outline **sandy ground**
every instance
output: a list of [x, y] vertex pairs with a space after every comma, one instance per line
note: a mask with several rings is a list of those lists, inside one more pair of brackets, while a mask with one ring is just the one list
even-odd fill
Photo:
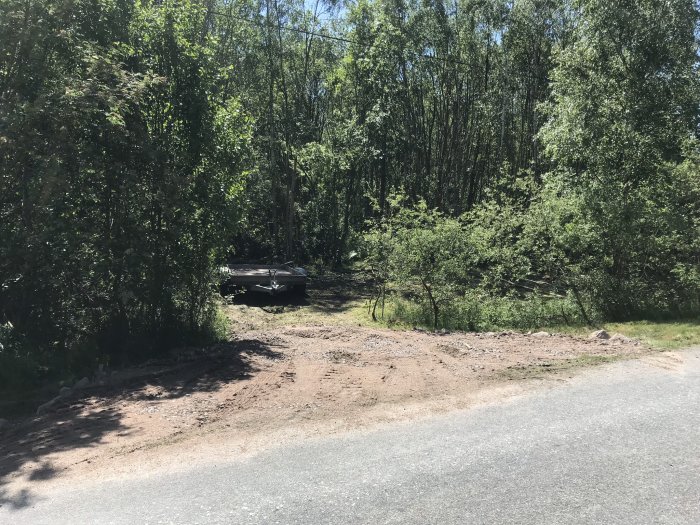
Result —
[[635, 342], [587, 340], [560, 335], [539, 336], [515, 333], [446, 334], [378, 329], [310, 317], [311, 324], [284, 324], [285, 320], [299, 321], [298, 311], [285, 319], [263, 308], [234, 305], [226, 308], [234, 331], [230, 342], [207, 349], [180, 349], [169, 359], [115, 376], [112, 386], [93, 387], [66, 401], [56, 412], [18, 422], [0, 436], [0, 505], [14, 501], [33, 483], [62, 483], [91, 476], [106, 477], [151, 468], [176, 468], [195, 460], [241, 456], [294, 439], [339, 432], [458, 409], [517, 395], [532, 388], [533, 383], [566, 379], [575, 367], [649, 352]]

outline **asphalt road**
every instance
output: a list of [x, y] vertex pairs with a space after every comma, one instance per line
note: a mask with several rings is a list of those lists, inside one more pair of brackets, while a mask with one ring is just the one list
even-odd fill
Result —
[[394, 425], [370, 432], [310, 440], [299, 444], [272, 449], [245, 460], [223, 459], [216, 465], [194, 465], [167, 476], [154, 472], [143, 476], [42, 493], [39, 487], [26, 508], [4, 505], [0, 510], [0, 523], [14, 524], [71, 523], [228, 523], [285, 523], [545, 524], [700, 524], [700, 352], [683, 352], [683, 363], [665, 368], [638, 362], [626, 362], [587, 372], [557, 387], [544, 389], [510, 401], [413, 423]]

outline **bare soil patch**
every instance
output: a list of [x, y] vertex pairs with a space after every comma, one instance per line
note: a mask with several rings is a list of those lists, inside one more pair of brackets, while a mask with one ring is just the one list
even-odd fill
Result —
[[[226, 308], [235, 329], [230, 342], [207, 349], [183, 349], [167, 361], [124, 374], [125, 380], [121, 384], [85, 390], [81, 399], [69, 399], [54, 413], [21, 421], [0, 435], [0, 504], [21, 504], [23, 490], [40, 480], [112, 475], [158, 466], [175, 466], [203, 458], [237, 457], [290, 439], [349, 430], [461, 408], [527, 390], [526, 382], [514, 380], [565, 376], [572, 367], [649, 353], [645, 347], [631, 342], [581, 339], [563, 335], [537, 336], [511, 332], [478, 334], [401, 331], [319, 322], [319, 318], [332, 307], [341, 312], [343, 304], [313, 310], [304, 324], [285, 324], [285, 319], [256, 306], [233, 305]], [[303, 321], [295, 309], [288, 321]]]

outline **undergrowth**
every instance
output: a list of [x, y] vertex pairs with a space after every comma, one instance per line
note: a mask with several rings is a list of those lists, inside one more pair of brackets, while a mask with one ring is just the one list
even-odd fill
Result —
[[[592, 330], [604, 329], [611, 334], [619, 333], [638, 340], [653, 348], [664, 350], [684, 348], [700, 345], [700, 320], [696, 318], [669, 319], [668, 315], [662, 316], [650, 312], [648, 319], [616, 322], [601, 320], [600, 315], [588, 313], [593, 322], [589, 325], [583, 317], [577, 304], [569, 298], [547, 298], [535, 295], [525, 298], [481, 296], [474, 295], [458, 299], [443, 307], [439, 320], [438, 329], [477, 332], [507, 330], [537, 331], [541, 330], [586, 337]], [[410, 328], [417, 327], [432, 329], [432, 313], [429, 306], [407, 298], [393, 295], [386, 298], [383, 306], [376, 309], [377, 323], [394, 328]], [[364, 318], [368, 318], [368, 310], [365, 306]]]
[[[568, 298], [550, 298], [534, 295], [527, 298], [495, 297], [487, 295], [473, 294], [457, 299], [442, 307], [437, 328], [465, 331], [490, 331], [504, 329], [532, 330], [546, 326], [561, 325], [576, 327], [584, 327], [586, 323], [581, 314], [577, 305]], [[383, 311], [380, 307], [376, 312], [379, 321], [388, 326], [432, 327], [432, 313], [428, 305], [397, 296], [388, 296], [385, 301]]]

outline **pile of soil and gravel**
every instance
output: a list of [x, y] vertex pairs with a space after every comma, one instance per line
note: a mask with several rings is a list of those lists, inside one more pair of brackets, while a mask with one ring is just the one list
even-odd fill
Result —
[[[418, 331], [396, 331], [338, 324], [309, 324], [260, 328], [258, 323], [250, 321], [251, 330], [237, 333], [230, 342], [206, 350], [188, 349], [173, 353], [171, 362], [121, 373], [122, 382], [86, 389], [58, 404], [50, 413], [15, 423], [0, 434], [0, 483], [54, 478], [62, 474], [86, 474], [127, 470], [205, 453], [243, 454], [278, 441], [321, 433], [335, 432], [459, 408], [527, 388], [519, 379], [556, 375], [571, 366], [643, 353], [648, 350], [632, 340], [585, 339], [542, 333], [437, 334]], [[228, 314], [241, 318], [260, 315], [259, 307], [243, 313], [233, 305]]]

